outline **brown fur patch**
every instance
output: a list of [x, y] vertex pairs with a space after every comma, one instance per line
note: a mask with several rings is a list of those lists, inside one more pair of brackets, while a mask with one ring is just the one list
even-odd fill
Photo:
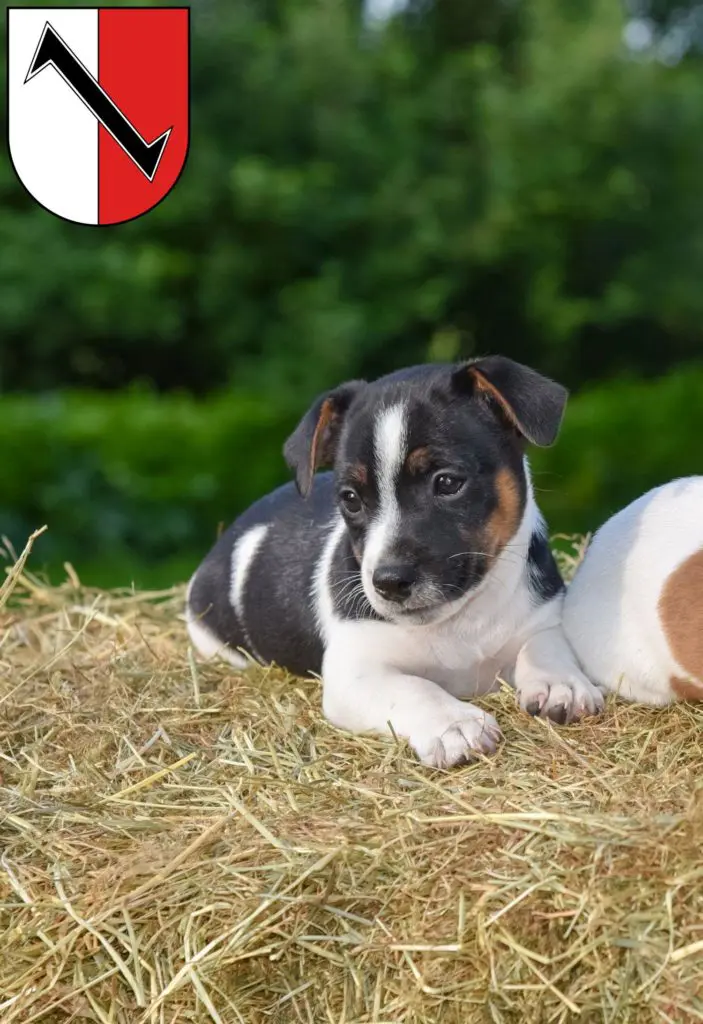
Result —
[[500, 406], [505, 416], [511, 425], [521, 432], [521, 428], [514, 411], [501, 393], [480, 371], [473, 367], [469, 367], [469, 372], [474, 379], [475, 385], [477, 390], [491, 396]]
[[685, 680], [675, 677], [671, 677], [670, 682], [670, 686], [672, 691], [678, 699], [684, 701], [695, 702], [703, 700], [703, 684], [698, 684], [689, 680]]
[[367, 466], [360, 462], [358, 462], [349, 467], [348, 474], [350, 481], [364, 487], [368, 481], [368, 470]]
[[486, 526], [487, 551], [496, 557], [512, 538], [517, 530], [520, 520], [521, 508], [519, 483], [514, 474], [504, 466], [497, 473], [495, 482], [497, 505]]
[[[703, 696], [703, 548], [685, 560], [668, 578], [659, 599], [658, 612], [671, 652], [687, 674], [700, 682], [701, 696]], [[684, 684], [677, 680], [680, 685], [688, 686], [693, 684]]]
[[407, 470], [412, 474], [419, 474], [426, 471], [429, 468], [431, 460], [431, 454], [428, 447], [424, 446], [416, 448], [407, 456], [405, 465]]
[[336, 417], [336, 414], [332, 400], [328, 398], [324, 402], [321, 408], [319, 418], [313, 436], [310, 451], [310, 475], [312, 476], [325, 459], [325, 451], [324, 449], [325, 439], [324, 435]]

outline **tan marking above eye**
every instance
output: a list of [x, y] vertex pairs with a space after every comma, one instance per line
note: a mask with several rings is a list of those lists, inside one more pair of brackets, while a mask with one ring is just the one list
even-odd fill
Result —
[[[658, 605], [659, 617], [672, 654], [685, 671], [693, 678], [694, 682], [686, 683], [677, 679], [676, 684], [684, 687], [695, 686], [695, 680], [700, 682], [700, 699], [703, 698], [703, 548], [686, 558], [670, 575], [662, 589]], [[671, 685], [674, 692], [678, 693], [672, 680]]]
[[408, 454], [405, 464], [407, 471], [413, 474], [419, 474], [425, 472], [430, 468], [431, 462], [431, 454], [430, 449], [426, 446], [421, 446], [416, 448]]
[[368, 467], [359, 461], [349, 467], [348, 476], [351, 483], [355, 483], [361, 486], [365, 486], [368, 481]]

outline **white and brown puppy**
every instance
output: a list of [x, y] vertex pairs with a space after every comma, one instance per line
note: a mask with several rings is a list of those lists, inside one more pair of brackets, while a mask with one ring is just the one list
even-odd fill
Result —
[[[533, 494], [525, 452], [526, 442], [547, 446], [556, 440], [568, 393], [560, 385], [507, 358], [491, 357], [468, 363], [413, 367], [372, 382], [349, 382], [318, 398], [284, 448], [288, 463], [295, 469], [297, 486], [286, 485], [255, 503], [224, 533], [190, 581], [186, 617], [192, 642], [204, 657], [220, 654], [237, 666], [247, 665], [238, 648], [265, 662], [273, 661], [297, 674], [322, 672], [324, 713], [334, 724], [352, 731], [394, 732], [407, 739], [424, 763], [439, 766], [459, 765], [476, 751], [493, 752], [501, 735], [494, 717], [461, 700], [491, 691], [499, 674], [515, 684], [522, 708], [562, 724], [602, 710], [603, 698], [579, 668], [561, 630], [563, 586]], [[334, 473], [314, 474], [322, 465], [334, 465]]]
[[703, 476], [679, 479], [652, 490], [612, 517], [595, 535], [565, 599], [563, 624], [567, 635], [586, 673], [600, 686], [633, 701], [662, 705], [677, 699], [703, 699]]

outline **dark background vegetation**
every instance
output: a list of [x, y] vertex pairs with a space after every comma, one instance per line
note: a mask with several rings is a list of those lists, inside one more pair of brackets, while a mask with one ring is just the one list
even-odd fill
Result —
[[575, 392], [558, 447], [535, 455], [535, 485], [553, 531], [587, 530], [648, 487], [682, 473], [703, 471], [703, 7], [660, 0], [582, 0], [412, 0], [383, 24], [354, 0], [200, 0], [192, 5], [192, 138], [188, 165], [173, 194], [156, 210], [132, 224], [103, 230], [63, 223], [26, 196], [6, 157], [0, 161], [0, 530], [18, 547], [32, 528], [48, 523], [33, 562], [58, 573], [68, 559], [84, 579], [107, 584], [164, 583], [187, 576], [224, 522], [269, 487], [287, 478], [280, 445], [314, 394], [349, 377], [372, 377], [412, 362], [504, 352], [560, 379]]

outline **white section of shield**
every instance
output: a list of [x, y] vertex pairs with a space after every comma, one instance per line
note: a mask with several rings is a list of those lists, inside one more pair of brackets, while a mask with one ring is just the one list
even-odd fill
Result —
[[47, 66], [27, 82], [25, 80], [47, 20], [92, 75], [98, 79], [98, 10], [94, 8], [73, 9], [53, 8], [10, 8], [9, 13], [8, 53], [9, 61], [9, 147], [14, 168], [29, 193], [44, 207], [68, 220], [90, 224], [98, 224], [98, 122], [53, 66]]

